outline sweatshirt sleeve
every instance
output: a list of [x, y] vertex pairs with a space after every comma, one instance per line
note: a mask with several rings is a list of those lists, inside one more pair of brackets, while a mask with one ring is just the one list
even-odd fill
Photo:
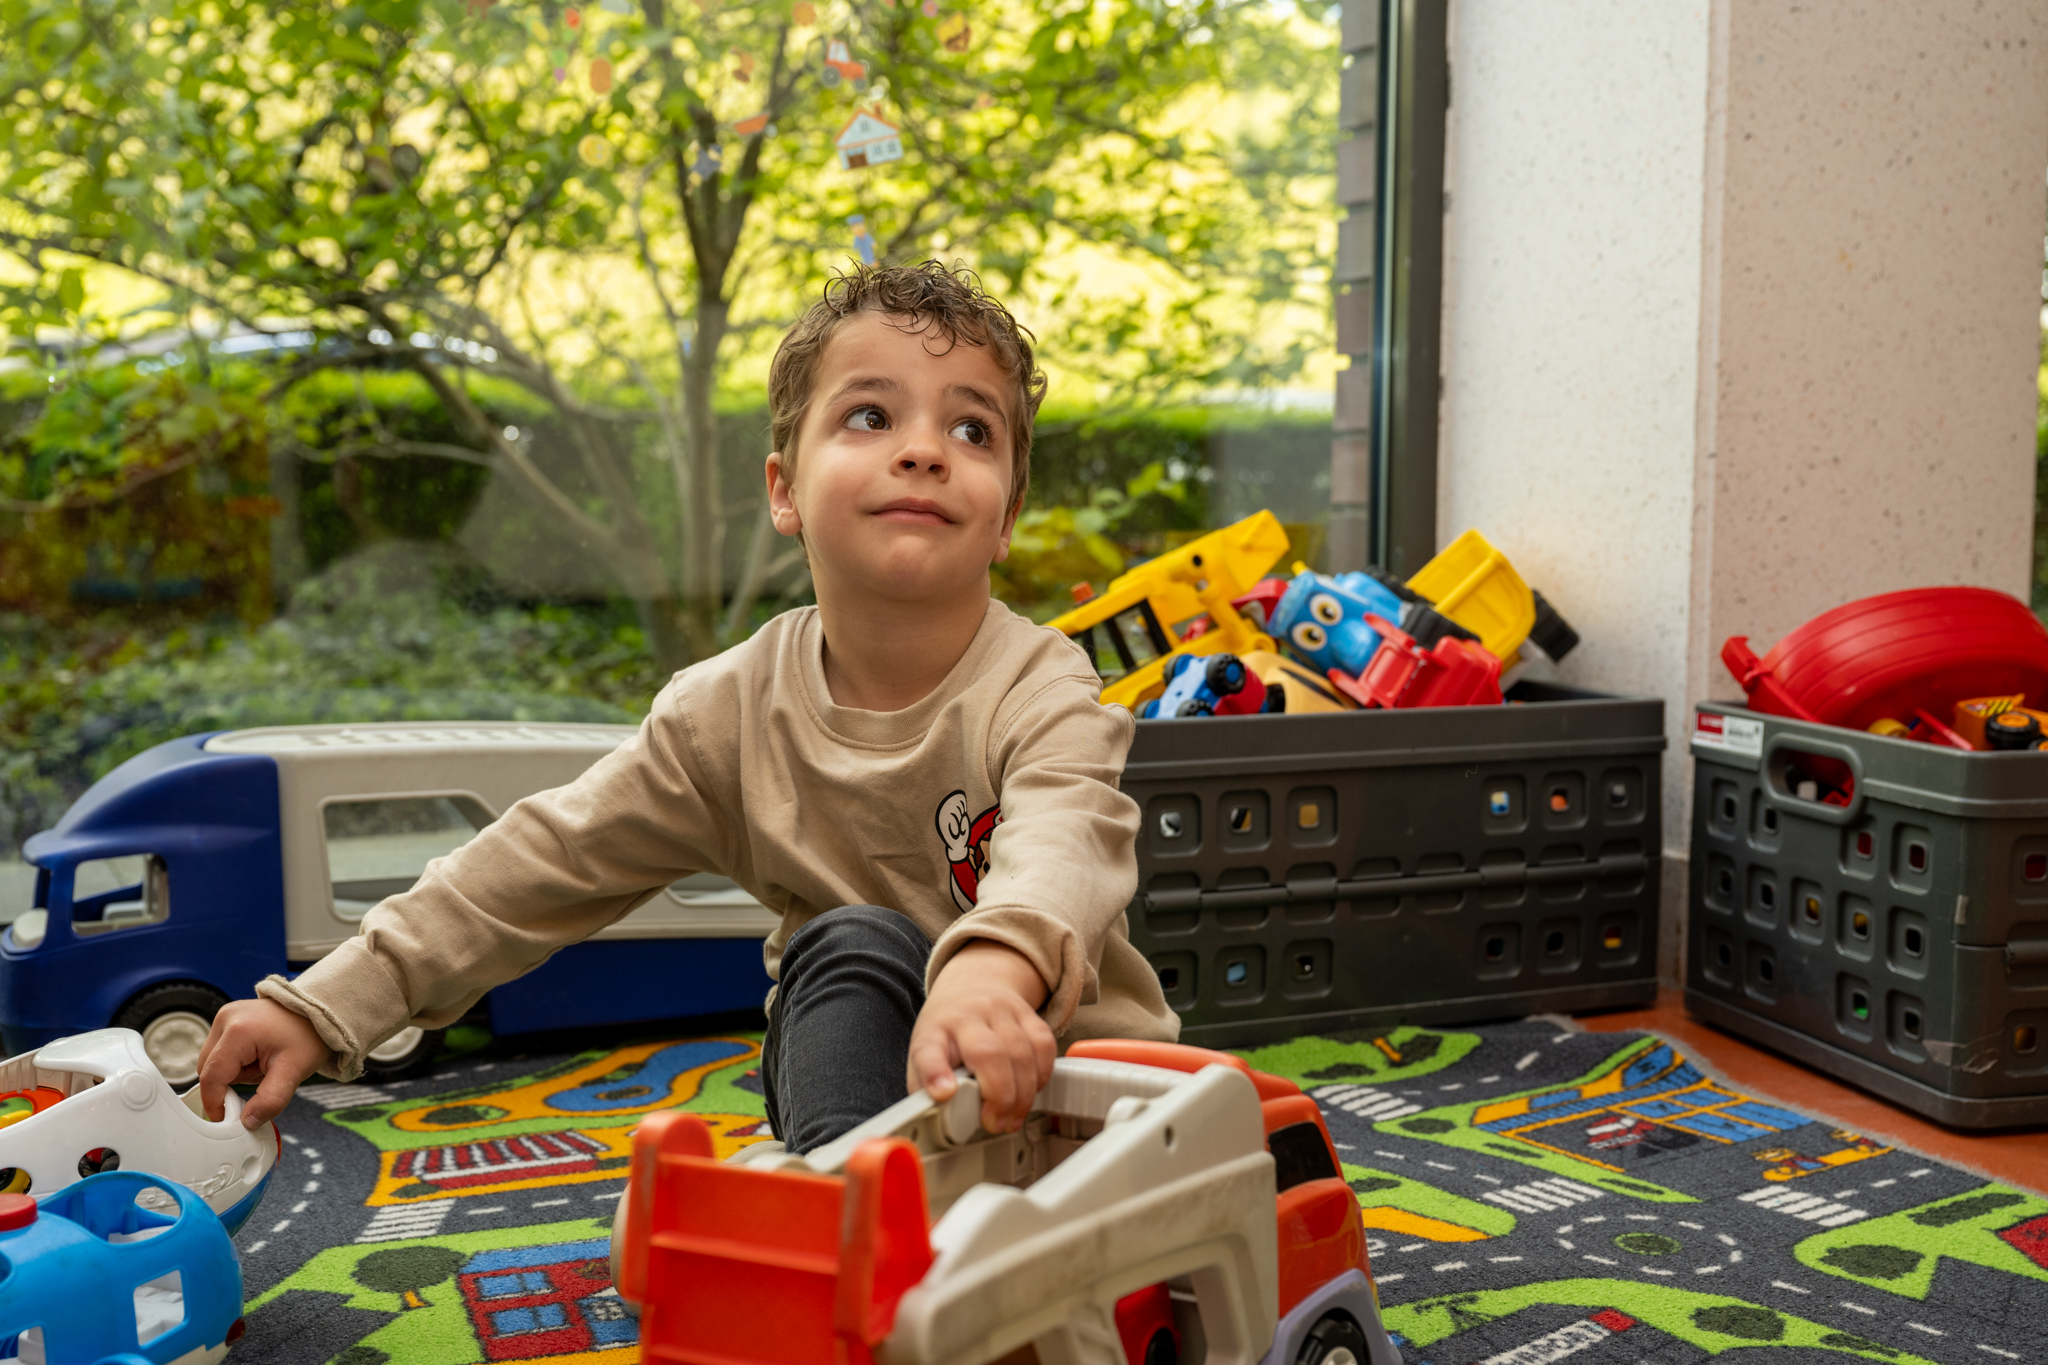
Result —
[[959, 949], [977, 938], [1000, 942], [1029, 958], [1051, 989], [1041, 1014], [1057, 1035], [1066, 1029], [1078, 1007], [1098, 1001], [1103, 943], [1120, 923], [1137, 887], [1135, 840], [1140, 818], [1137, 806], [1117, 785], [1135, 730], [1129, 710], [1100, 704], [1096, 679], [1064, 672], [1029, 695], [991, 734], [991, 765], [1002, 816], [991, 838], [988, 870], [980, 879], [976, 907], [949, 927], [933, 946], [927, 974], [928, 988]]
[[309, 1018], [335, 1055], [330, 1073], [345, 1081], [361, 1074], [365, 1052], [408, 1023], [431, 1029], [455, 1022], [489, 989], [531, 971], [559, 950], [614, 922], [681, 876], [728, 867], [737, 829], [706, 775], [689, 716], [685, 674], [662, 691], [638, 733], [568, 786], [526, 797], [454, 853], [430, 862], [414, 889], [381, 902], [364, 917], [362, 931], [293, 980], [274, 975], [259, 984], [257, 993]]

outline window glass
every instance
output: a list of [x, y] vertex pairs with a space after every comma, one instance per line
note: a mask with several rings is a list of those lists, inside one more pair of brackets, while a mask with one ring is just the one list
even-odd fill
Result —
[[162, 858], [142, 854], [81, 862], [74, 871], [72, 920], [74, 932], [86, 936], [161, 922], [169, 915], [168, 873]]
[[[1045, 621], [1140, 561], [1265, 506], [1288, 523], [1292, 556], [1316, 562], [1329, 498], [1341, 54], [1336, 10], [1320, 0], [847, 0], [762, 3], [474, 3], [96, 6], [53, 0], [0, 27], [0, 82], [12, 110], [0, 158], [13, 236], [0, 243], [0, 808], [0, 923], [32, 909], [34, 873], [19, 851], [119, 762], [194, 731], [390, 719], [638, 722], [666, 679], [815, 597], [805, 556], [765, 515], [769, 367], [779, 341], [833, 280], [864, 265], [961, 267], [1029, 329], [1046, 388], [1034, 422], [1029, 486], [1009, 555], [990, 576], [999, 599]], [[461, 829], [460, 825], [336, 836], [338, 903], [372, 902]], [[1133, 621], [1098, 630], [1097, 663], [1118, 673], [1157, 652]], [[423, 836], [394, 871], [355, 841]]]
[[491, 820], [489, 813], [475, 799], [462, 796], [412, 796], [408, 797], [331, 801], [322, 810], [335, 913], [343, 919], [358, 920], [378, 902], [411, 889], [430, 862], [461, 847]]

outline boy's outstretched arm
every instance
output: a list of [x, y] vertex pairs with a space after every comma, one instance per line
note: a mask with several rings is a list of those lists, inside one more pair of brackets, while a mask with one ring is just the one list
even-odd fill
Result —
[[258, 1083], [258, 1090], [243, 1107], [242, 1122], [251, 1130], [281, 1114], [298, 1085], [318, 1069], [330, 1064], [332, 1053], [311, 1022], [303, 1016], [272, 1001], [260, 998], [232, 1002], [220, 1009], [201, 1054], [198, 1067], [202, 1106], [207, 1120], [217, 1122], [223, 1117], [225, 1092], [235, 1083]]
[[975, 940], [958, 949], [935, 979], [914, 1027], [909, 1050], [907, 1091], [923, 1088], [937, 1102], [950, 1098], [958, 1087], [953, 1069], [964, 1064], [978, 1079], [983, 1097], [981, 1125], [993, 1134], [1021, 1128], [1034, 1097], [1050, 1080], [1057, 1049], [1053, 1031], [1038, 1012], [1050, 992], [1031, 960], [1010, 947], [988, 940]]

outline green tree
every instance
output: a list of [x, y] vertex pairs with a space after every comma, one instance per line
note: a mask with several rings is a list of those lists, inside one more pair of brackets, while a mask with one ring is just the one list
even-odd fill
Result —
[[[103, 333], [119, 321], [86, 316], [81, 261], [110, 265], [159, 287], [165, 309], [188, 319], [316, 338], [279, 384], [333, 367], [408, 367], [433, 387], [464, 439], [424, 443], [372, 431], [353, 454], [437, 456], [487, 465], [569, 533], [635, 603], [657, 656], [670, 667], [707, 655], [747, 624], [756, 595], [802, 566], [793, 551], [775, 555], [756, 491], [721, 487], [713, 396], [766, 348], [828, 267], [851, 258], [857, 213], [880, 261], [957, 257], [1009, 291], [1038, 286], [1055, 321], [1046, 340], [1066, 361], [1124, 393], [1270, 381], [1298, 370], [1314, 343], [1277, 322], [1325, 312], [1329, 137], [1336, 67], [1321, 22], [1259, 0], [1007, 0], [939, 13], [887, 0], [609, 0], [581, 11], [549, 0], [324, 0], [288, 5], [236, 0], [0, 0], [0, 241], [32, 269], [0, 290], [0, 323], [19, 338], [41, 327]], [[1073, 281], [1042, 276], [1047, 253], [1082, 242], [1155, 279], [1168, 304], [1085, 305]], [[841, 169], [833, 139], [860, 109], [900, 127], [903, 156], [859, 172]], [[491, 420], [474, 392], [478, 370], [518, 384], [551, 410], [547, 441]], [[728, 600], [727, 527], [751, 534]]]

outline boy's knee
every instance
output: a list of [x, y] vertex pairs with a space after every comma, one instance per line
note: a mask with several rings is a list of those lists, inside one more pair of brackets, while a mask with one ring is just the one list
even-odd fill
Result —
[[784, 960], [821, 954], [834, 956], [851, 951], [880, 952], [892, 957], [914, 959], [920, 964], [929, 957], [931, 942], [911, 920], [897, 911], [872, 905], [848, 905], [825, 912], [805, 923], [789, 940]]

